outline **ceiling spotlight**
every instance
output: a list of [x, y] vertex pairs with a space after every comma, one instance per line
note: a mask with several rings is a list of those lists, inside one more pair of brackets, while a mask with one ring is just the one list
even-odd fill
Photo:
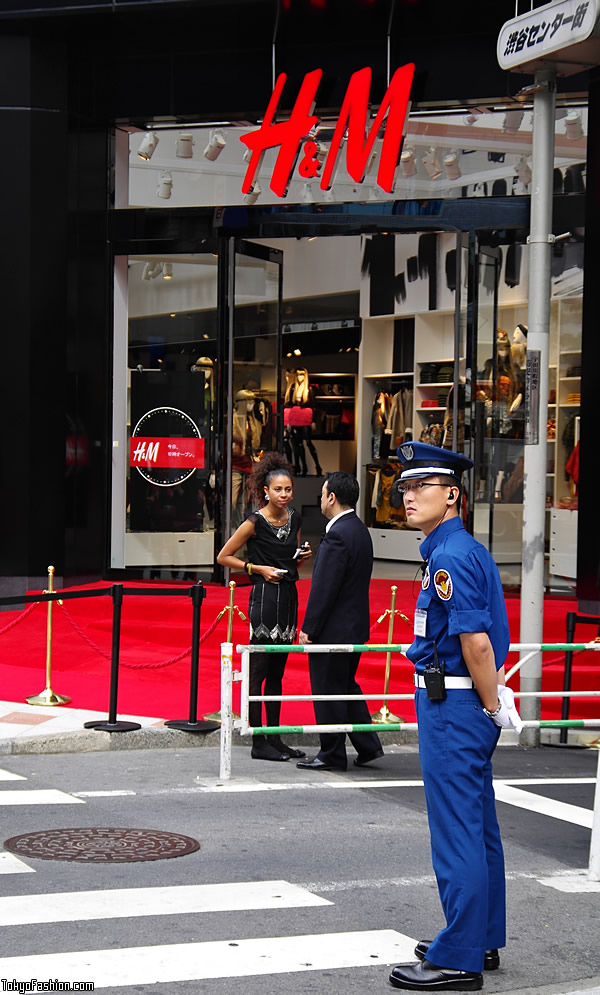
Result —
[[148, 281], [154, 279], [160, 275], [163, 269], [163, 262], [149, 261], [145, 264], [141, 279]]
[[521, 182], [524, 186], [528, 186], [530, 184], [532, 177], [532, 173], [525, 157], [523, 155], [515, 167], [515, 172]]
[[403, 173], [406, 178], [413, 176], [416, 172], [416, 168], [415, 153], [413, 148], [408, 148], [401, 153], [400, 162]]
[[455, 180], [460, 178], [462, 174], [458, 162], [458, 158], [457, 153], [451, 152], [444, 156], [443, 162], [446, 175], [449, 180]]
[[260, 185], [257, 181], [252, 188], [248, 193], [244, 195], [244, 201], [247, 205], [251, 205], [255, 203], [262, 191]]
[[173, 263], [165, 262], [163, 266], [163, 280], [171, 280], [173, 277]]
[[193, 137], [192, 133], [180, 133], [176, 141], [176, 156], [180, 158], [192, 158], [193, 154]]
[[210, 132], [209, 141], [204, 150], [203, 154], [208, 160], [212, 161], [216, 160], [222, 151], [226, 144], [226, 140], [223, 133], [220, 129], [215, 129]]
[[580, 114], [576, 111], [571, 111], [566, 115], [565, 120], [566, 137], [571, 140], [576, 140], [583, 137], [583, 128]]
[[157, 195], [163, 199], [170, 199], [171, 195], [173, 182], [171, 173], [165, 171], [161, 176], [157, 189]]
[[421, 160], [425, 168], [430, 179], [435, 180], [441, 177], [442, 173], [442, 169], [438, 158], [436, 148], [431, 147]]
[[503, 129], [506, 134], [515, 134], [519, 131], [525, 112], [522, 110], [507, 110], [504, 116]]
[[138, 149], [137, 154], [142, 159], [147, 161], [151, 159], [159, 140], [158, 136], [153, 132], [147, 132], [143, 138]]
[[293, 354], [296, 356], [300, 356], [301, 354], [301, 350], [298, 348], [297, 348], [293, 350]]

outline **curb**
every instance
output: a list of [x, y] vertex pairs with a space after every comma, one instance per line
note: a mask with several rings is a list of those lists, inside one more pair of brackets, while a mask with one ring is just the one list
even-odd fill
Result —
[[[220, 748], [220, 731], [192, 733], [170, 728], [166, 726], [151, 726], [124, 732], [110, 732], [84, 729], [44, 735], [24, 735], [0, 740], [0, 756], [18, 755], [106, 752], [119, 750], [213, 748]], [[416, 730], [386, 732], [385, 728], [375, 727], [384, 745], [418, 745], [418, 734]], [[567, 748], [588, 748], [597, 738], [595, 732], [571, 731]], [[319, 735], [313, 734], [285, 735], [285, 740], [292, 746], [319, 746]], [[559, 745], [560, 730], [544, 729], [541, 736], [541, 745]], [[498, 746], [519, 746], [519, 738], [513, 730], [503, 730]], [[234, 731], [232, 737], [232, 746], [249, 746], [249, 738]]]

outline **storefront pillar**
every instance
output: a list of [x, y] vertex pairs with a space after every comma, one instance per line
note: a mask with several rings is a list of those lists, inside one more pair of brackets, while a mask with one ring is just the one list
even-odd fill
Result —
[[[529, 437], [526, 437], [524, 464], [523, 544], [520, 637], [522, 643], [540, 643], [543, 639], [544, 570], [545, 562], [546, 458], [546, 416], [548, 401], [549, 341], [551, 281], [552, 209], [554, 154], [555, 109], [555, 73], [550, 70], [537, 71], [535, 78], [530, 232], [528, 243], [530, 247], [529, 259], [528, 359], [527, 380]], [[521, 670], [521, 691], [539, 692], [541, 688], [542, 658], [540, 652]], [[523, 698], [520, 706], [523, 719], [540, 719], [540, 698]], [[526, 745], [539, 745], [539, 729], [527, 729], [521, 736]]]

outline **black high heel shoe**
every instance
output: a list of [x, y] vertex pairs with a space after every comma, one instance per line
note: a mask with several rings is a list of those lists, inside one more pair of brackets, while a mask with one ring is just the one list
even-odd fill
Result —
[[303, 758], [307, 755], [304, 751], [293, 748], [287, 745], [278, 737], [273, 737], [268, 740], [268, 744], [278, 751], [292, 758], [299, 759]]

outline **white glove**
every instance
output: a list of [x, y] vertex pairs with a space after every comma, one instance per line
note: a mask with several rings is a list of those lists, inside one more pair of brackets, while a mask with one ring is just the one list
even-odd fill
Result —
[[512, 689], [504, 685], [499, 685], [497, 689], [499, 704], [499, 710], [495, 713], [488, 713], [497, 726], [505, 728], [513, 728], [519, 734], [523, 727], [523, 723], [514, 702], [514, 693]]

